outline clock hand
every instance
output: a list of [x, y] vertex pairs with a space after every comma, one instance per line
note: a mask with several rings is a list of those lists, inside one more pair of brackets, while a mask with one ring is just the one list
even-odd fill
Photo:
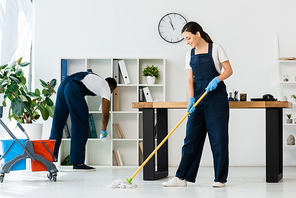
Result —
[[175, 29], [173, 25], [170, 17], [169, 16], [170, 21], [169, 21], [171, 25], [171, 26], [173, 29], [174, 31]]

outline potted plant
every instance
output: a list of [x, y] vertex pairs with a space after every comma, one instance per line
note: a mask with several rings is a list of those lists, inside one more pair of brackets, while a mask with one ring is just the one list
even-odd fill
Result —
[[[27, 124], [31, 124], [37, 121], [41, 116], [43, 120], [47, 120], [49, 117], [53, 117], [54, 105], [53, 101], [49, 98], [55, 93], [54, 87], [56, 86], [56, 79], [52, 79], [50, 82], [46, 82], [40, 79], [39, 80], [43, 89], [41, 92], [37, 87], [34, 92], [29, 92], [26, 85], [26, 79], [23, 72], [22, 67], [28, 66], [30, 63], [26, 62], [22, 63], [22, 57], [16, 61], [12, 62], [10, 65], [6, 64], [0, 66], [0, 94], [4, 94], [2, 105], [5, 107], [7, 106], [7, 101], [10, 101], [9, 113], [8, 117], [11, 121], [11, 118], [15, 119], [18, 123]], [[24, 125], [22, 126], [29, 132]]]
[[293, 119], [291, 119], [292, 114], [286, 114], [287, 118], [287, 124], [292, 124], [293, 123]]
[[155, 79], [156, 81], [160, 76], [158, 67], [153, 65], [151, 66], [147, 65], [144, 69], [142, 73], [142, 76], [146, 76], [147, 78], [147, 83], [149, 84], [153, 84], [155, 83]]

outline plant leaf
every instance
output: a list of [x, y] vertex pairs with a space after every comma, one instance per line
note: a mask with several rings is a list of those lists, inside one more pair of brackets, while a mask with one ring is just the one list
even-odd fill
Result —
[[7, 64], [0, 66], [0, 70], [1, 70], [7, 67], [9, 65]]
[[15, 83], [13, 83], [7, 86], [7, 90], [11, 92], [15, 92], [18, 91], [18, 85]]
[[27, 94], [32, 97], [39, 97], [39, 95], [34, 92], [28, 92]]
[[49, 113], [47, 109], [40, 109], [41, 114], [43, 119], [46, 120], [48, 119], [49, 115]]
[[20, 116], [21, 115], [24, 113], [24, 105], [21, 99], [19, 98], [15, 98], [17, 99], [13, 99], [11, 102], [11, 106], [13, 113]]
[[21, 65], [22, 58], [24, 57], [20, 57], [17, 62], [19, 66], [20, 63]]
[[20, 80], [17, 78], [12, 76], [8, 77], [13, 81], [18, 84], [19, 82], [20, 84]]
[[24, 67], [30, 64], [29, 62], [26, 62], [19, 64], [21, 67]]
[[56, 81], [56, 79], [52, 79], [50, 82], [49, 86], [51, 87], [49, 88], [54, 88], [56, 84], [57, 79]]
[[45, 87], [47, 87], [47, 83], [44, 81], [40, 79], [38, 80], [40, 81], [42, 86]]
[[36, 93], [39, 97], [40, 95], [40, 91], [37, 87], [35, 90], [35, 95]]
[[52, 100], [48, 97], [46, 97], [45, 101], [48, 106], [53, 106], [54, 104]]

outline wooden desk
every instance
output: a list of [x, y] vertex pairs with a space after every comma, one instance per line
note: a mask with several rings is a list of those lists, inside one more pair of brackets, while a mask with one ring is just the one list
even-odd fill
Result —
[[[273, 101], [249, 101], [245, 102], [229, 102], [230, 109], [250, 109], [255, 108], [266, 109], [266, 182], [279, 182], [283, 177], [283, 108], [292, 108], [293, 104], [289, 102]], [[188, 102], [132, 102], [132, 108], [143, 108], [143, 159], [145, 159], [152, 153], [155, 148], [155, 133], [157, 130], [157, 145], [165, 138], [168, 133], [168, 109], [187, 109]], [[155, 180], [168, 176], [168, 144], [166, 141], [157, 152], [157, 159], [158, 163], [157, 167], [157, 171], [155, 171], [155, 157], [152, 157], [148, 163], [143, 168], [143, 180]], [[156, 113], [157, 125], [155, 127], [155, 109]]]

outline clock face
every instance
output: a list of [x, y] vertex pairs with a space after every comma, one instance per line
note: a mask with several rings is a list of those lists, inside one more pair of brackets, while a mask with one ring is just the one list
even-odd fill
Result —
[[179, 14], [175, 13], [169, 13], [162, 17], [162, 18], [159, 22], [158, 27], [158, 31], [161, 37], [166, 41], [170, 43], [177, 43], [184, 39], [183, 38], [181, 31], [183, 27], [187, 22], [185, 18]]

